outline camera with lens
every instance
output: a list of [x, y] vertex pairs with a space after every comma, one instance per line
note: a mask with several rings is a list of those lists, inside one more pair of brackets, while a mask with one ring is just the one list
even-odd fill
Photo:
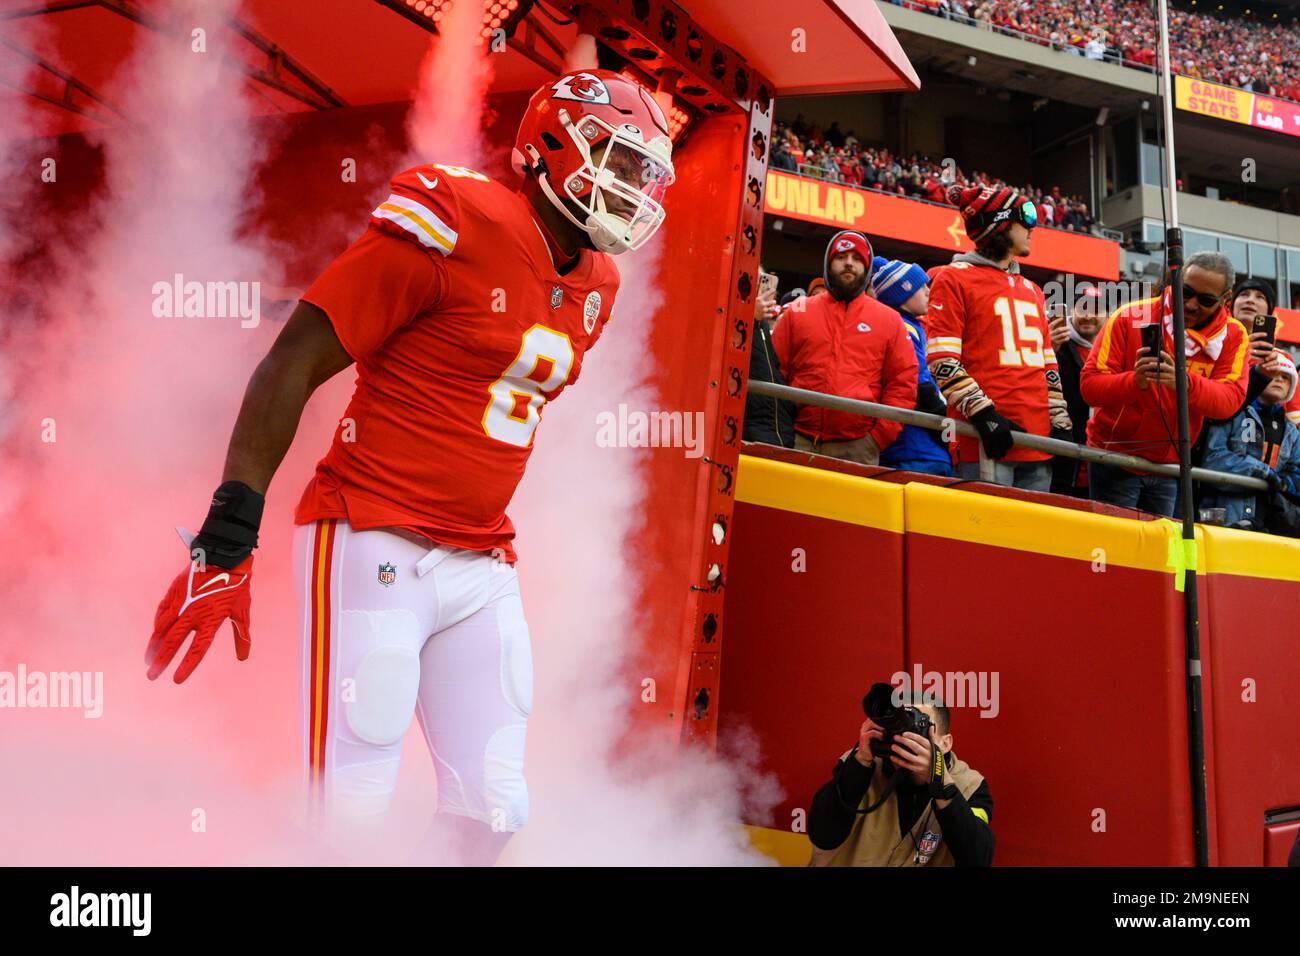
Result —
[[875, 683], [862, 700], [865, 715], [884, 730], [883, 740], [870, 740], [870, 750], [874, 757], [888, 757], [892, 755], [892, 747], [896, 736], [910, 732], [915, 733], [928, 740], [932, 721], [926, 713], [912, 706], [897, 706], [894, 701], [895, 688], [889, 683]]

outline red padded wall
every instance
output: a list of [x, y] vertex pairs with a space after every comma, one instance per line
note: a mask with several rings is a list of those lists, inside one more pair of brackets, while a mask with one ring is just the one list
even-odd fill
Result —
[[[1207, 695], [1211, 698], [1214, 769], [1211, 779], [1216, 805], [1219, 862], [1223, 865], [1254, 866], [1265, 865], [1265, 812], [1300, 807], [1300, 727], [1296, 707], [1300, 690], [1300, 583], [1212, 572], [1204, 577], [1211, 601], [1201, 623], [1205, 639], [1204, 655], [1213, 676]], [[1243, 680], [1254, 680], [1256, 701], [1243, 701]]]
[[[827, 780], [837, 758], [855, 743], [862, 720], [861, 699], [869, 685], [899, 670], [903, 662], [903, 536], [898, 533], [740, 502], [736, 506], [726, 603], [727, 635], [721, 678], [720, 746], [726, 747], [744, 727], [754, 730], [760, 749], [762, 769], [775, 774], [785, 794], [771, 821], [746, 821], [789, 830], [795, 809], [807, 810], [814, 792]], [[807, 571], [792, 572], [792, 550], [802, 547], [807, 559]]]
[[1296, 842], [1297, 836], [1300, 832], [1300, 820], [1293, 820], [1289, 822], [1277, 824], [1267, 828], [1264, 841], [1263, 865], [1273, 867], [1288, 867], [1289, 855]]
[[[908, 664], [938, 671], [998, 671], [1000, 714], [991, 720], [970, 709], [953, 712], [954, 750], [987, 778], [993, 800], [999, 865], [1183, 865], [1193, 863], [1182, 672], [1183, 646], [1181, 601], [1167, 574], [1113, 566], [1097, 575], [1086, 562], [909, 533], [905, 539]], [[1092, 830], [1094, 809], [1105, 810], [1105, 833]]]

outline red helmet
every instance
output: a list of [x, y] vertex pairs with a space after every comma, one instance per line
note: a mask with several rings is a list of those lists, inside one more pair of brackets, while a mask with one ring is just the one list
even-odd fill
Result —
[[636, 82], [614, 73], [600, 69], [569, 72], [534, 93], [520, 126], [513, 156], [517, 169], [536, 176], [544, 195], [575, 225], [587, 232], [595, 248], [614, 255], [640, 247], [651, 238], [665, 217], [661, 199], [675, 178], [671, 158], [671, 142], [664, 114], [651, 95]]

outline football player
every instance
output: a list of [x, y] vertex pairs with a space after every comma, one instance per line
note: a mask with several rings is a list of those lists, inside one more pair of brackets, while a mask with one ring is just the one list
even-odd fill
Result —
[[578, 379], [583, 359], [608, 321], [620, 278], [611, 256], [642, 247], [664, 221], [663, 197], [674, 176], [667, 122], [655, 100], [636, 83], [605, 70], [572, 71], [532, 95], [512, 156], [524, 179], [517, 192], [471, 169], [428, 163], [398, 174], [361, 236], [313, 282], [249, 382], [229, 445], [223, 475], [190, 557], [158, 608], [146, 656], [150, 680], [163, 673], [191, 633], [195, 635], [173, 676], [178, 684], [192, 674], [224, 620], [231, 620], [237, 659], [248, 658], [251, 573], [265, 493], [294, 436], [304, 404], [319, 384], [356, 362], [357, 386], [330, 448], [301, 497], [296, 513], [295, 568], [300, 580], [304, 754], [311, 798], [350, 826], [383, 817], [395, 788], [403, 736], [416, 714], [437, 769], [438, 820], [473, 862], [490, 862], [529, 815], [522, 761], [533, 687], [531, 650], [514, 567], [514, 529], [505, 512], [531, 453], [544, 405]]
[[954, 416], [971, 422], [981, 438], [958, 437], [956, 474], [963, 478], [980, 477], [980, 448], [994, 463], [994, 480], [1000, 484], [1047, 492], [1051, 483], [1050, 455], [1013, 445], [1012, 431], [1069, 439], [1071, 424], [1045, 317], [1045, 299], [1040, 287], [1021, 274], [1017, 259], [1028, 255], [1030, 232], [1038, 222], [1034, 203], [1004, 187], [952, 187], [948, 199], [958, 207], [975, 250], [954, 256], [952, 263], [935, 272], [927, 318], [929, 328], [926, 361]]

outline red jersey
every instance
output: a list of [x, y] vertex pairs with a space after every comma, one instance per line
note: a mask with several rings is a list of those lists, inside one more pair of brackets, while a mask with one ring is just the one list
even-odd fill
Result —
[[343, 347], [358, 363], [357, 386], [331, 447], [302, 496], [295, 516], [298, 524], [325, 518], [345, 518], [355, 530], [391, 526], [413, 531], [437, 543], [478, 551], [498, 549], [512, 562], [514, 528], [504, 512], [524, 472], [544, 406], [578, 378], [584, 353], [597, 341], [610, 314], [620, 278], [610, 256], [584, 249], [568, 274], [559, 275], [528, 200], [473, 170], [433, 164], [410, 169], [391, 180], [391, 194], [374, 210], [367, 230], [322, 273], [302, 297], [326, 313]]
[[[927, 363], [933, 369], [936, 360], [957, 359], [1001, 415], [1033, 434], [1048, 436], [1050, 431], [1047, 373], [1058, 368], [1045, 319], [1045, 300], [1041, 289], [1026, 277], [993, 267], [958, 260], [938, 270], [933, 279], [929, 308], [925, 320], [927, 327]], [[979, 441], [974, 437], [958, 436], [958, 461], [979, 461]], [[1003, 459], [1007, 461], [1043, 461], [1052, 456], [1017, 446]], [[964, 418], [951, 404], [948, 412], [955, 418]]]

